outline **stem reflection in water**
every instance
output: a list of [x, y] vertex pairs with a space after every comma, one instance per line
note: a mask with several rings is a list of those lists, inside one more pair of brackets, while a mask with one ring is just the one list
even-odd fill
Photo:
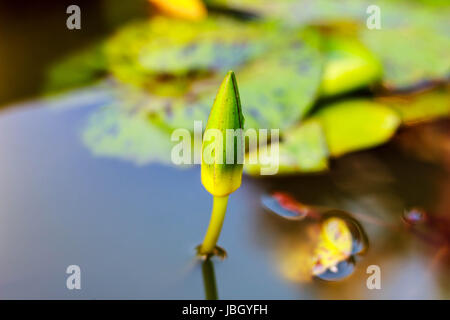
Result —
[[205, 293], [205, 299], [208, 300], [218, 300], [218, 295], [216, 283], [214, 267], [213, 262], [208, 257], [202, 264], [202, 271]]

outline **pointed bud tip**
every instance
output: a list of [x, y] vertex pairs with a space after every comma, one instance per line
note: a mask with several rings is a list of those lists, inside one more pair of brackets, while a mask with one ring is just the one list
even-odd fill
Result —
[[215, 128], [223, 130], [228, 129], [243, 129], [244, 122], [244, 118], [242, 114], [241, 104], [239, 92], [236, 77], [234, 72], [230, 69], [225, 76], [220, 86], [213, 104], [208, 121], [207, 128]]
[[234, 71], [230, 70], [231, 71], [228, 71], [222, 82], [221, 87], [226, 87], [234, 91], [238, 90], [237, 89], [237, 85], [236, 78]]
[[236, 76], [234, 71], [233, 70], [229, 70], [225, 76], [223, 81], [225, 82], [232, 81], [234, 85], [235, 83], [236, 85]]
[[235, 78], [235, 74], [233, 70], [229, 70], [227, 73], [226, 77], [224, 78], [233, 77]]

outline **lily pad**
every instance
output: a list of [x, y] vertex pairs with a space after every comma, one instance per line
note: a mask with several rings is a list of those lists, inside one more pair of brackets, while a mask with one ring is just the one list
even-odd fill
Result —
[[51, 93], [63, 90], [75, 88], [88, 85], [104, 77], [107, 72], [107, 65], [105, 56], [102, 47], [102, 43], [84, 48], [57, 62], [52, 66], [50, 68], [47, 74], [43, 89], [47, 93]]
[[171, 151], [174, 144], [170, 139], [170, 134], [150, 122], [147, 117], [145, 112], [134, 112], [123, 108], [119, 105], [108, 105], [97, 110], [91, 114], [83, 131], [82, 136], [82, 140], [95, 156], [116, 158], [133, 162], [137, 165], [143, 165], [154, 162], [160, 163], [171, 164]]
[[[244, 116], [246, 120], [245, 128], [285, 129], [292, 126], [303, 117], [311, 109], [319, 88], [321, 78], [322, 60], [318, 48], [299, 38], [289, 44], [290, 50], [277, 50], [235, 71], [238, 83]], [[173, 128], [192, 128], [193, 120], [202, 120], [205, 126], [220, 80], [223, 75], [219, 75], [217, 80], [210, 82], [210, 88], [199, 94], [198, 100], [191, 103], [181, 103], [157, 115], [161, 122]]]
[[[283, 142], [278, 143], [279, 154], [278, 175], [323, 171], [328, 168], [328, 151], [324, 134], [321, 126], [318, 121], [311, 120], [303, 123], [298, 127], [287, 131]], [[261, 175], [261, 168], [276, 165], [275, 163], [268, 163], [269, 159], [262, 160], [258, 158], [260, 154], [270, 154], [267, 148], [273, 148], [277, 145], [274, 143], [268, 146], [260, 147], [259, 150], [252, 150], [246, 159], [244, 170], [247, 174], [254, 175]], [[254, 164], [248, 161], [253, 157], [260, 160]]]
[[331, 156], [339, 156], [346, 153], [379, 145], [387, 141], [393, 135], [400, 124], [401, 120], [397, 112], [385, 105], [368, 100], [350, 100], [331, 104], [318, 112], [312, 117], [320, 122], [324, 130], [329, 151]]
[[268, 0], [208, 0], [212, 4], [252, 12], [260, 15], [264, 17], [274, 17], [281, 18], [286, 24], [303, 25], [320, 21], [326, 21], [338, 19], [361, 18], [366, 15], [365, 11], [368, 5], [374, 4], [374, 1], [362, 0], [342, 0], [338, 1], [328, 0], [280, 0], [276, 1]]
[[139, 85], [150, 89], [155, 76], [167, 75], [178, 76], [185, 76], [194, 73], [207, 73], [213, 71], [223, 71], [240, 65], [254, 58], [267, 51], [278, 36], [276, 24], [267, 22], [242, 22], [222, 17], [213, 17], [200, 21], [193, 22], [161, 17], [155, 17], [151, 20], [137, 22], [124, 28], [106, 43], [106, 52], [110, 68], [114, 76], [122, 81]]
[[380, 61], [362, 44], [356, 39], [333, 36], [329, 36], [324, 40], [325, 48], [324, 48], [326, 60], [321, 87], [321, 95], [325, 96], [329, 96], [343, 93], [369, 85], [379, 80], [382, 74], [382, 67]]
[[407, 124], [425, 121], [433, 120], [437, 118], [450, 116], [450, 99], [449, 88], [445, 87], [420, 94], [411, 95], [395, 96], [379, 98], [378, 101], [393, 108], [399, 112], [403, 122]]
[[[365, 44], [376, 54], [380, 57], [384, 66], [384, 74], [383, 81], [385, 86], [389, 88], [402, 88], [411, 86], [423, 80], [431, 80], [444, 78], [450, 74], [450, 39], [448, 32], [450, 25], [446, 27], [442, 26], [442, 30], [438, 32], [438, 28], [411, 26], [407, 26], [396, 28], [386, 28], [375, 32], [363, 31], [362, 38]], [[423, 41], [418, 41], [418, 39], [427, 39]]]
[[[278, 17], [288, 24], [303, 26], [309, 24], [325, 23], [348, 20], [358, 22], [360, 29], [360, 39], [371, 51], [379, 57], [383, 65], [384, 71], [383, 83], [390, 88], [399, 88], [408, 87], [420, 81], [425, 80], [448, 77], [450, 73], [450, 38], [448, 34], [450, 27], [450, 7], [445, 5], [440, 1], [373, 0], [306, 0], [302, 1], [284, 0], [277, 1], [263, 0], [215, 0], [211, 2], [231, 7], [256, 12], [265, 17]], [[381, 16], [381, 29], [368, 29], [366, 25], [369, 15], [366, 9], [371, 5], [376, 5], [380, 8]]]

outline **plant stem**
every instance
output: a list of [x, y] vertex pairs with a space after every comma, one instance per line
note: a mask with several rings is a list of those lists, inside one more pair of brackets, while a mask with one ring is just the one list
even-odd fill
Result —
[[218, 300], [218, 294], [215, 275], [213, 262], [208, 258], [203, 262], [202, 267], [202, 272], [204, 283], [205, 295], [205, 299], [208, 300]]
[[223, 197], [213, 196], [213, 207], [210, 221], [206, 235], [200, 249], [200, 254], [204, 254], [208, 255], [212, 254], [214, 250], [221, 231], [226, 211], [228, 199], [228, 195]]

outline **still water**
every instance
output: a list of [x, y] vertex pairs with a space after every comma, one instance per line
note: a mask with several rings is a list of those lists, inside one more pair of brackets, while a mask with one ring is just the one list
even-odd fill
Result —
[[[95, 156], [84, 144], [81, 137], [91, 114], [103, 106], [111, 96], [97, 92], [81, 100], [79, 94], [70, 94], [52, 101], [44, 100], [14, 105], [0, 112], [0, 298], [46, 299], [51, 298], [74, 299], [204, 299], [214, 285], [220, 299], [273, 299], [450, 298], [449, 262], [446, 253], [448, 246], [448, 220], [441, 220], [440, 227], [425, 222], [417, 230], [404, 221], [405, 210], [416, 207], [435, 217], [448, 215], [449, 172], [445, 165], [417, 159], [401, 150], [395, 142], [379, 148], [346, 156], [333, 162], [331, 173], [283, 178], [244, 178], [241, 188], [232, 195], [219, 244], [229, 252], [226, 261], [213, 260], [211, 265], [204, 265], [195, 258], [195, 247], [201, 242], [209, 220], [212, 198], [201, 185], [199, 167], [184, 169], [162, 164], [137, 165], [125, 160]], [[363, 228], [370, 244], [363, 256], [356, 261], [349, 275], [338, 281], [327, 281], [318, 277], [299, 282], [286, 275], [286, 257], [296, 248], [302, 248], [305, 222], [284, 218], [267, 210], [260, 199], [275, 191], [285, 193], [304, 204], [346, 211]], [[81, 290], [67, 290], [65, 268], [74, 264], [81, 267]], [[367, 269], [372, 264], [381, 268], [381, 290], [369, 290], [366, 285]], [[216, 284], [210, 282], [212, 274]]]

